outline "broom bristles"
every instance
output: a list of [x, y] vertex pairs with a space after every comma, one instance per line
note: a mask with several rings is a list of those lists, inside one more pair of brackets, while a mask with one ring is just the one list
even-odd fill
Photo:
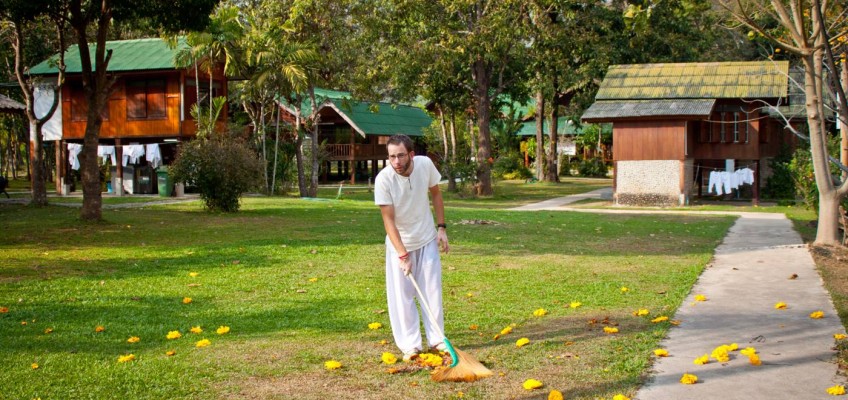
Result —
[[472, 382], [487, 377], [492, 376], [494, 373], [470, 355], [456, 348], [454, 348], [459, 360], [456, 366], [443, 368], [434, 371], [430, 378], [437, 382], [447, 381], [460, 382]]

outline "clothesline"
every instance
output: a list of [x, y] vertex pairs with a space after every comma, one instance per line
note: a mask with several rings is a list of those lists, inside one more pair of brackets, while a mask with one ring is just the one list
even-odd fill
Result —
[[[726, 167], [713, 167], [697, 165], [696, 168], [696, 172], [698, 168], [699, 169], [703, 169], [708, 170], [706, 169], [713, 170], [726, 170]], [[756, 163], [750, 163], [736, 169], [740, 169], [749, 168], [757, 165], [756, 164]]]
[[[162, 165], [162, 158], [158, 142], [153, 144], [141, 145], [138, 144], [122, 146], [122, 166], [127, 166], [128, 163], [133, 164], [138, 164], [142, 156], [155, 169]], [[73, 170], [78, 170], [80, 166], [78, 157], [82, 150], [83, 145], [74, 143], [68, 143], [67, 147], [69, 155], [68, 160], [70, 165]], [[112, 165], [117, 165], [115, 146], [109, 146], [99, 145], [97, 151], [98, 157], [103, 159], [103, 164], [106, 164], [107, 160], [111, 160]]]

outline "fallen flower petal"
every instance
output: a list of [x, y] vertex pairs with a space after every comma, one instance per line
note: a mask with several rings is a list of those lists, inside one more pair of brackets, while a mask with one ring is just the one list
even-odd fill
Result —
[[837, 395], [842, 395], [846, 394], [844, 386], [840, 385], [836, 385], [831, 387], [826, 390], [828, 394], [836, 396]]
[[202, 333], [203, 331], [200, 326], [194, 326], [196, 327], [192, 327], [190, 330], [191, 333], [198, 334]]
[[378, 322], [373, 322], [369, 324], [368, 323], [368, 328], [372, 330], [377, 330], [381, 328], [382, 328], [382, 324]]
[[500, 331], [500, 335], [505, 335], [511, 333], [513, 329], [512, 326], [507, 326]]
[[668, 317], [666, 316], [660, 316], [651, 320], [652, 323], [656, 323], [663, 322], [668, 320]]
[[630, 400], [630, 398], [625, 396], [622, 394], [618, 394], [613, 397], [613, 400]]
[[443, 361], [442, 357], [434, 354], [428, 353], [421, 353], [418, 358], [419, 363], [424, 366], [433, 367], [440, 367], [443, 365]]
[[540, 388], [544, 386], [544, 384], [540, 381], [533, 379], [528, 379], [522, 385], [524, 389], [528, 390], [532, 390]]
[[629, 290], [629, 288], [625, 287], [621, 287], [620, 290], [623, 293], [628, 292]]
[[340, 362], [333, 360], [329, 360], [324, 363], [324, 366], [326, 370], [334, 370], [339, 369], [343, 366]]
[[614, 327], [609, 327], [605, 326], [603, 329], [605, 333], [610, 334], [618, 333], [619, 332], [618, 328]]
[[195, 346], [198, 348], [205, 347], [211, 345], [211, 341], [207, 339], [202, 339], [204, 340], [197, 341]]
[[824, 317], [824, 315], [823, 311], [815, 311], [810, 314], [809, 317], [813, 319], [820, 319]]
[[221, 335], [226, 334], [230, 332], [230, 327], [228, 326], [219, 326], [219, 327], [216, 331], [217, 334]]
[[34, 370], [39, 368], [39, 365], [36, 363], [32, 363], [30, 368]]
[[838, 333], [833, 335], [834, 339], [838, 340], [842, 340], [848, 337], [848, 335], [844, 334], [843, 334]]
[[694, 364], [699, 365], [704, 365], [708, 363], [709, 363], [709, 356], [706, 354], [705, 354], [700, 357], [696, 358], [693, 362]]
[[549, 393], [548, 398], [548, 400], [564, 400], [563, 394], [559, 391], [557, 390], [553, 390]]
[[46, 328], [44, 331], [45, 334], [49, 334], [53, 332], [53, 329], [51, 328]]
[[730, 351], [737, 351], [738, 349], [738, 344], [736, 343], [730, 343], [732, 344], [728, 345]]
[[530, 343], [530, 340], [527, 338], [521, 338], [516, 341], [516, 347], [520, 348], [529, 343]]
[[177, 330], [175, 331], [169, 331], [167, 335], [166, 334], [166, 339], [170, 340], [177, 339], [182, 337], [181, 333]]
[[199, 274], [196, 272], [189, 272], [189, 276], [192, 277], [197, 277]]
[[188, 297], [184, 297], [182, 301], [183, 304], [189, 304], [193, 302], [192, 298]]
[[9, 308], [7, 307], [0, 307], [0, 313], [7, 313], [9, 312]]
[[680, 380], [681, 383], [686, 384], [693, 384], [697, 383], [698, 379], [696, 375], [688, 374], [683, 374], [683, 375]]
[[702, 294], [699, 294], [694, 297], [695, 301], [700, 302], [708, 301], [706, 296]]
[[754, 347], [746, 347], [746, 348], [741, 350], [740, 353], [740, 354], [748, 356], [758, 353]]
[[469, 327], [470, 330], [476, 330], [478, 329], [478, 325], [476, 324], [471, 324]]
[[123, 356], [119, 356], [118, 361], [119, 363], [123, 363], [133, 361], [136, 359], [135, 355], [131, 354], [130, 354]]
[[394, 354], [387, 352], [383, 352], [381, 358], [382, 362], [386, 364], [391, 365], [396, 363], [398, 359], [397, 358]]
[[105, 331], [105, 327], [101, 326], [96, 326], [95, 328], [95, 332], [101, 332]]
[[140, 340], [140, 338], [135, 336], [133, 336], [127, 339], [128, 344], [129, 343], [138, 343]]
[[635, 311], [634, 310], [633, 315], [636, 316], [645, 316], [649, 314], [649, 310], [644, 308], [642, 308]]
[[754, 353], [749, 355], [749, 361], [751, 365], [758, 366], [762, 364], [762, 363], [758, 355]]
[[583, 303], [576, 301], [572, 301], [569, 305], [570, 308], [575, 309], [583, 305], [581, 304]]
[[166, 356], [172, 356], [176, 354], [177, 353], [173, 350], [169, 350], [165, 352]]
[[537, 317], [545, 316], [548, 312], [548, 311], [543, 308], [539, 308], [533, 312], [533, 315]]
[[787, 304], [783, 302], [779, 302], [775, 304], [774, 308], [777, 309], [785, 309], [787, 308]]
[[318, 278], [316, 277], [312, 277], [314, 278], [309, 278], [308, 280], [309, 282], [313, 282], [313, 283], [318, 281]]
[[667, 350], [665, 349], [655, 349], [654, 352], [655, 355], [659, 357], [667, 357], [669, 354]]

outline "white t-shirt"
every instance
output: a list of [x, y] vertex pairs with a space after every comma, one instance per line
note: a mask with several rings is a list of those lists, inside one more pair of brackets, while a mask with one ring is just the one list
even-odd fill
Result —
[[429, 201], [429, 189], [437, 184], [442, 177], [430, 159], [425, 156], [414, 156], [413, 161], [413, 170], [409, 177], [405, 177], [397, 173], [390, 164], [381, 170], [375, 181], [375, 204], [380, 205], [394, 205], [395, 222], [402, 241], [407, 251], [417, 250], [436, 238], [436, 231]]

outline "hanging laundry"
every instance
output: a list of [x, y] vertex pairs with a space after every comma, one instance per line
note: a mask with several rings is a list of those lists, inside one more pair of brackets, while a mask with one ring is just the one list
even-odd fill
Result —
[[107, 161], [106, 157], [110, 155], [111, 163], [113, 166], [117, 165], [116, 159], [115, 146], [98, 146], [98, 154], [97, 152], [98, 157], [103, 159], [102, 164], [106, 165]]
[[731, 192], [731, 175], [729, 172], [725, 171], [721, 171], [719, 172], [725, 195], [726, 194], [730, 194]]
[[721, 181], [721, 174], [717, 171], [711, 171], [709, 177], [708, 193], [713, 192], [714, 188], [717, 195], [722, 195], [723, 193], [722, 189], [723, 185]]
[[122, 165], [125, 166], [129, 163], [133, 164], [137, 164], [141, 158], [145, 153], [144, 149], [144, 145], [124, 145], [123, 148]]
[[68, 156], [68, 160], [70, 165], [73, 170], [79, 170], [80, 164], [78, 157], [82, 150], [82, 144], [68, 143], [67, 148], [69, 153]]
[[146, 144], [146, 159], [153, 169], [158, 168], [162, 164], [161, 162], [162, 160], [160, 150], [158, 144]]
[[735, 171], [739, 174], [740, 178], [740, 183], [743, 184], [753, 184], [754, 182], [754, 171], [749, 168], [745, 167], [745, 168]]

